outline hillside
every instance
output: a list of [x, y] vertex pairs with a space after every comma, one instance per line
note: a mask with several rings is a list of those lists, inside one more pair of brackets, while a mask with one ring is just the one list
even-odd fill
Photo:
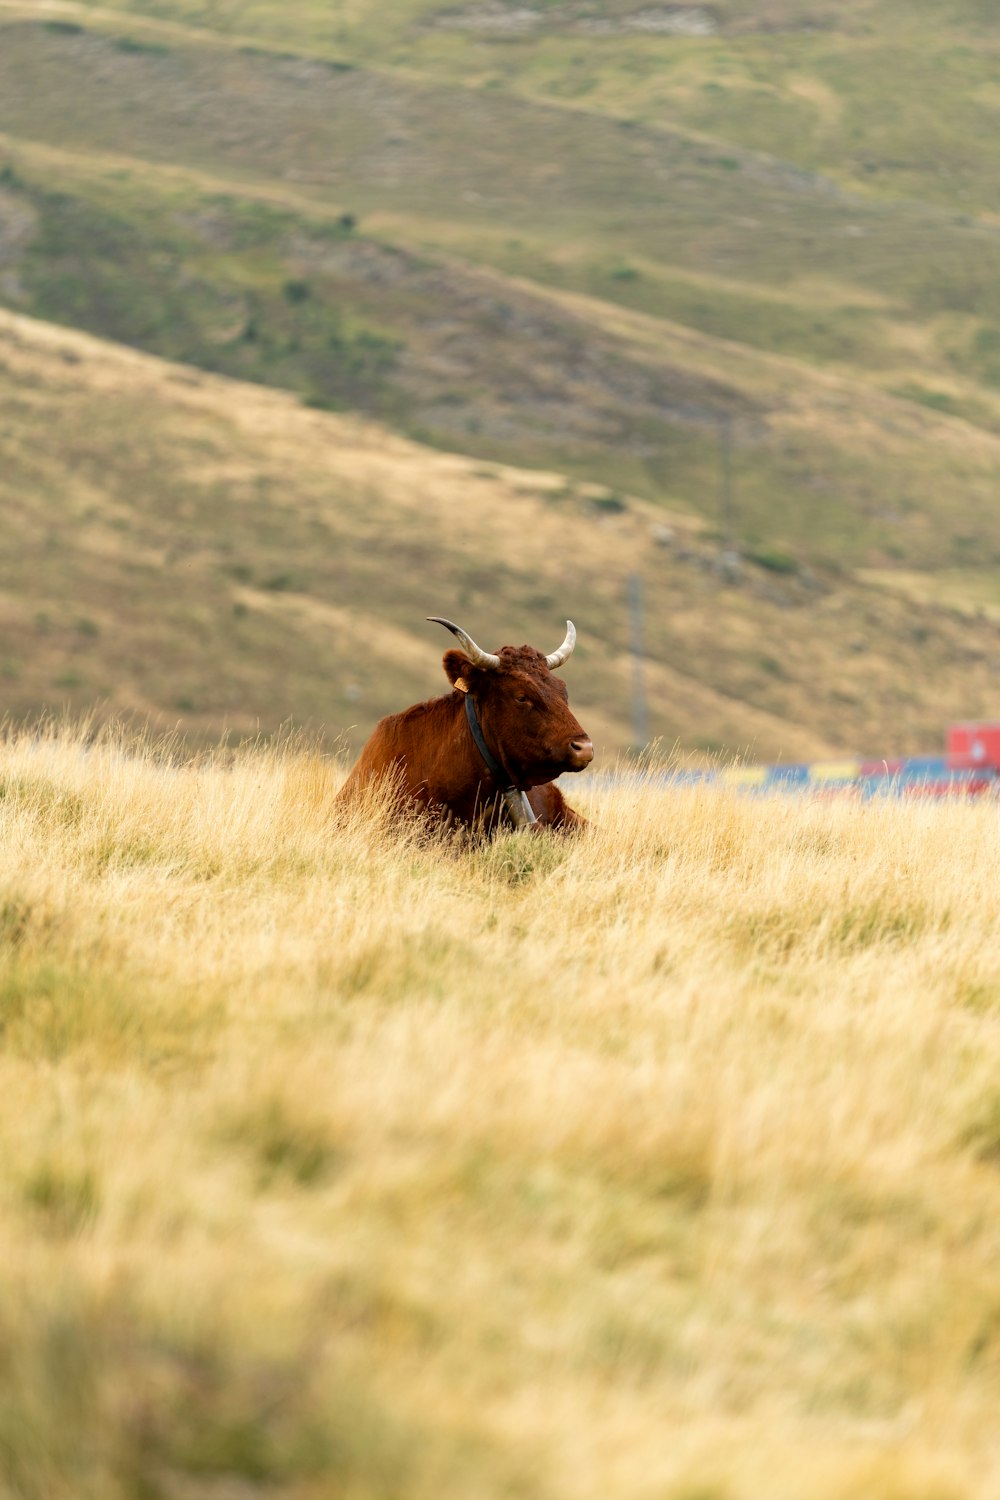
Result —
[[[652, 733], [687, 747], [805, 755], [840, 749], [877, 754], [937, 746], [946, 717], [994, 713], [995, 614], [1000, 610], [1000, 242], [988, 182], [999, 136], [987, 77], [998, 42], [987, 8], [956, 0], [949, 12], [864, 0], [831, 11], [769, 2], [678, 7], [391, 4], [383, 8], [253, 3], [96, 6], [53, 0], [43, 13], [11, 0], [0, 9], [0, 292], [23, 342], [9, 357], [6, 496], [45, 536], [79, 534], [51, 509], [57, 492], [119, 516], [153, 551], [105, 537], [98, 569], [85, 543], [8, 570], [7, 704], [14, 714], [94, 699], [175, 719], [197, 735], [303, 719], [355, 741], [377, 714], [438, 684], [422, 616], [470, 611], [469, 626], [499, 644], [511, 631], [544, 640], [572, 612], [593, 644], [577, 687], [609, 751], [630, 742], [627, 577], [645, 578]], [[71, 382], [29, 317], [71, 326], [209, 372], [286, 390], [306, 404], [76, 344]], [[96, 574], [139, 603], [148, 648], [132, 656], [97, 607]], [[353, 640], [314, 611], [358, 609], [377, 625], [378, 674], [357, 670]], [[393, 480], [367, 451], [395, 454], [420, 507], [401, 517]], [[223, 683], [199, 650], [208, 625], [227, 665]], [[153, 556], [165, 569], [149, 593], [137, 581]], [[193, 457], [213, 421], [213, 468]], [[338, 497], [319, 514], [311, 497], [329, 483]], [[234, 410], [263, 412], [268, 441]], [[24, 397], [23, 361], [34, 361], [35, 396]], [[100, 407], [100, 382], [117, 391], [112, 411]], [[123, 372], [142, 369], [142, 403]]]
[[[998, 477], [1000, 414], [994, 347], [1000, 325], [1000, 236], [990, 221], [915, 201], [877, 198], [730, 141], [724, 151], [692, 132], [402, 72], [300, 57], [173, 27], [136, 37], [76, 21], [22, 22], [13, 8], [0, 51], [0, 130], [5, 131], [3, 290], [11, 307], [242, 377], [289, 386], [321, 405], [362, 407], [418, 438], [504, 462], [556, 468], [719, 520], [719, 425], [731, 421], [737, 482], [736, 541], [784, 547], [808, 560], [892, 561], [997, 564], [990, 502]], [[840, 377], [836, 401], [813, 375], [822, 369]]]
[[466, 0], [388, 0], [375, 11], [356, 0], [321, 6], [312, 0], [228, 0], [208, 6], [195, 0], [99, 0], [92, 5], [50, 4], [49, 14], [127, 17], [140, 35], [170, 35], [170, 21], [225, 37], [399, 69], [638, 120], [671, 121], [711, 139], [743, 144], [878, 192], [930, 199], [962, 206], [989, 197], [995, 178], [996, 59], [1000, 21], [990, 0], [738, 0], [710, 0], [704, 4], [654, 3], [644, 0]]
[[634, 571], [644, 578], [651, 732], [690, 749], [807, 757], [842, 749], [876, 754], [935, 748], [947, 718], [991, 712], [1000, 626], [982, 605], [975, 620], [941, 601], [922, 602], [840, 569], [790, 570], [774, 555], [744, 563], [735, 580], [718, 571], [718, 547], [696, 519], [634, 498], [610, 506], [604, 489], [577, 485], [556, 472], [521, 471], [427, 450], [370, 422], [304, 407], [293, 396], [203, 373], [10, 314], [0, 314], [0, 492], [8, 542], [0, 560], [0, 669], [5, 713], [17, 720], [46, 708], [146, 716], [203, 740], [273, 730], [290, 720], [355, 749], [379, 715], [441, 690], [442, 631], [423, 622], [430, 613], [456, 616], [486, 644], [559, 641], [567, 614], [577, 622], [581, 640], [566, 680], [604, 763], [632, 740], [627, 580]]

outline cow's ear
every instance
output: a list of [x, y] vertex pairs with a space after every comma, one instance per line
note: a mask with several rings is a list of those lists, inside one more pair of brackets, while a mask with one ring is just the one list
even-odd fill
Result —
[[455, 688], [464, 693], [469, 692], [477, 670], [467, 656], [459, 650], [451, 649], [444, 654], [443, 661], [444, 670], [449, 680]]

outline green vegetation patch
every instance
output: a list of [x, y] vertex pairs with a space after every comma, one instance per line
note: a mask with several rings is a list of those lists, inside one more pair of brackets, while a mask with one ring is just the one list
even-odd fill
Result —
[[[290, 241], [297, 220], [285, 213], [231, 199], [207, 199], [202, 207], [167, 198], [139, 201], [126, 192], [86, 196], [38, 191], [28, 195], [39, 222], [25, 259], [24, 280], [33, 313], [53, 321], [68, 323], [172, 358], [234, 376], [290, 386], [320, 405], [384, 408], [389, 401], [386, 385], [400, 347], [396, 341], [364, 323], [353, 310], [345, 314], [337, 287], [324, 278], [315, 284], [287, 275], [295, 253]], [[328, 231], [335, 239], [347, 232], [335, 225]]]
[[321, 1184], [334, 1174], [344, 1158], [343, 1147], [336, 1139], [328, 1123], [279, 1095], [274, 1095], [227, 1121], [221, 1133], [222, 1138], [228, 1146], [248, 1147], [256, 1160], [264, 1183], [284, 1180], [303, 1187]]
[[[212, 1038], [221, 1018], [218, 1007], [201, 1002], [195, 1007], [189, 994], [167, 989], [153, 980], [124, 972], [121, 966], [96, 957], [84, 962], [62, 959], [31, 950], [19, 933], [15, 955], [8, 957], [0, 974], [0, 1040], [11, 1053], [37, 1063], [64, 1059], [139, 1062], [149, 1071], [169, 1070], [181, 1062], [198, 1067], [210, 1056]], [[64, 922], [63, 943], [69, 936]]]
[[96, 1219], [100, 1203], [100, 1191], [96, 1175], [92, 1169], [71, 1167], [56, 1159], [46, 1159], [39, 1162], [26, 1177], [23, 1184], [24, 1202], [41, 1216], [51, 1232], [57, 1235], [73, 1235], [85, 1229]]
[[[42, 1500], [83, 1488], [91, 1493], [165, 1496], [177, 1486], [297, 1486], [319, 1479], [367, 1500], [410, 1486], [424, 1467], [426, 1448], [421, 1432], [390, 1411], [355, 1369], [319, 1364], [307, 1344], [280, 1357], [246, 1345], [234, 1333], [192, 1333], [180, 1319], [175, 1326], [118, 1291], [112, 1299], [64, 1289], [47, 1303], [5, 1319], [0, 1434], [6, 1476], [28, 1500]], [[449, 1472], [445, 1442], [443, 1476]]]

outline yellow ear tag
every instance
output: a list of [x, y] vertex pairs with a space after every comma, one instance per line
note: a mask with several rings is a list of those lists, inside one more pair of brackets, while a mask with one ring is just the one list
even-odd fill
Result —
[[460, 677], [454, 681], [454, 687], [461, 692], [467, 694], [469, 690], [468, 686], [464, 679]]

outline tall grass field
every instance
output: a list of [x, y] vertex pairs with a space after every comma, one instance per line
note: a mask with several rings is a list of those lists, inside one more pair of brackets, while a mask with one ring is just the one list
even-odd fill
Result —
[[705, 787], [601, 791], [584, 776], [568, 792], [593, 823], [576, 839], [514, 835], [466, 847], [389, 825], [376, 807], [345, 826], [332, 805], [343, 771], [302, 743], [182, 761], [169, 745], [60, 727], [0, 742], [0, 1492], [4, 1500], [493, 1500], [971, 1500], [1000, 1495], [1000, 856], [996, 804], [756, 800]]

